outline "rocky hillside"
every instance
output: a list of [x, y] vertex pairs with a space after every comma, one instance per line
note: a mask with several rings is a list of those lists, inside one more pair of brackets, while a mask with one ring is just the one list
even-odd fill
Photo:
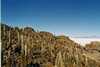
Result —
[[91, 43], [86, 45], [87, 50], [88, 49], [100, 51], [100, 42], [96, 41], [95, 41], [91, 42]]
[[81, 46], [69, 39], [69, 37], [65, 36], [55, 36], [51, 33], [43, 31], [36, 32], [35, 30], [29, 27], [21, 28], [15, 27], [11, 27], [7, 25], [3, 24], [1, 24], [1, 38], [2, 46], [1, 50], [2, 54], [2, 67], [100, 67], [100, 62], [96, 59], [89, 56], [88, 57], [88, 52], [86, 47], [83, 47]]
[[95, 60], [99, 62], [100, 62], [100, 42], [93, 41], [95, 42], [91, 42], [91, 43], [86, 45], [85, 47], [87, 51], [86, 54], [91, 57]]

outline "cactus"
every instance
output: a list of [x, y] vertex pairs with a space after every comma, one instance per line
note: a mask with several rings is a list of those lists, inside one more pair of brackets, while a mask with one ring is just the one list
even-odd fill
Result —
[[[93, 49], [90, 49], [88, 45], [88, 47], [83, 47], [69, 39], [68, 37], [64, 36], [55, 36], [52, 34], [51, 33], [42, 31], [40, 32], [33, 31], [33, 29], [29, 28], [21, 28], [21, 29], [8, 26], [4, 24], [3, 26], [1, 23], [1, 35], [2, 49], [1, 54], [2, 52], [2, 58], [1, 62], [2, 67], [13, 67], [15, 65], [17, 67], [21, 67], [34, 66], [35, 64], [39, 66], [46, 67], [91, 67], [95, 66], [96, 67], [100, 67], [99, 55], [99, 47], [95, 46], [95, 50], [94, 49], [94, 47], [92, 47]], [[94, 53], [94, 51], [96, 51], [97, 54]], [[94, 44], [98, 43], [96, 42], [97, 43], [92, 43]], [[98, 49], [96, 49], [97, 47]], [[99, 43], [98, 44], [99, 46]]]

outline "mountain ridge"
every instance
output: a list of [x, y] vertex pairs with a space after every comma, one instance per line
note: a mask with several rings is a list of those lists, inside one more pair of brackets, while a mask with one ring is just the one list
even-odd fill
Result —
[[[2, 67], [9, 67], [13, 66], [20, 67], [26, 67], [33, 66], [37, 65], [37, 67], [92, 67], [92, 65], [96, 67], [99, 67], [100, 65], [95, 58], [98, 58], [93, 56], [96, 56], [94, 52], [94, 55], [90, 57], [91, 53], [87, 51], [90, 49], [83, 47], [77, 43], [76, 43], [67, 36], [56, 36], [49, 32], [41, 31], [36, 32], [33, 28], [27, 27], [18, 29], [20, 28], [16, 27], [11, 27], [7, 25], [3, 24], [1, 24], [1, 34], [2, 50], [1, 48], [2, 56]], [[99, 54], [99, 52], [96, 53]], [[16, 59], [13, 59], [14, 58]], [[95, 59], [92, 59], [93, 58]]]

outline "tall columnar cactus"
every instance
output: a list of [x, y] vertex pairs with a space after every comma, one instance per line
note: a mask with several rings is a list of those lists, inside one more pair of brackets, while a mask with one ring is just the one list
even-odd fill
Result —
[[63, 59], [60, 51], [57, 55], [55, 65], [55, 67], [65, 67], [64, 64]]
[[[94, 57], [87, 55], [89, 53], [87, 52], [75, 43], [69, 39], [64, 36], [58, 37], [54, 36], [51, 34], [47, 32], [38, 32], [32, 31], [32, 28], [30, 31], [30, 28], [26, 29], [20, 29], [16, 28], [16, 29], [8, 27], [4, 25], [3, 25], [2, 29], [2, 33], [3, 33], [1, 37], [3, 51], [2, 49], [2, 67], [11, 67], [12, 65], [16, 65], [18, 67], [27, 67], [27, 65], [32, 66], [33, 64], [33, 67], [35, 63], [37, 63], [41, 65], [42, 64], [46, 66], [44, 67], [49, 67], [49, 66], [51, 67], [51, 65], [55, 67], [94, 67], [92, 66], [96, 67], [100, 67], [99, 62], [96, 62], [96, 61], [95, 57]], [[83, 51], [84, 53], [86, 55], [83, 55]]]

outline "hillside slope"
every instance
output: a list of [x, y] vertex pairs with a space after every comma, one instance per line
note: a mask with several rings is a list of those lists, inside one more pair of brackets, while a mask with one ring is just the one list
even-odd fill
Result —
[[51, 33], [43, 31], [37, 32], [33, 29], [29, 27], [21, 28], [15, 27], [11, 27], [7, 25], [3, 24], [1, 24], [1, 34], [2, 50], [1, 48], [2, 56], [2, 67], [100, 67], [100, 62], [98, 62], [94, 57], [94, 59], [86, 54], [88, 53], [88, 52], [86, 48], [81, 46], [69, 39], [69, 37], [63, 36], [55, 36]]

